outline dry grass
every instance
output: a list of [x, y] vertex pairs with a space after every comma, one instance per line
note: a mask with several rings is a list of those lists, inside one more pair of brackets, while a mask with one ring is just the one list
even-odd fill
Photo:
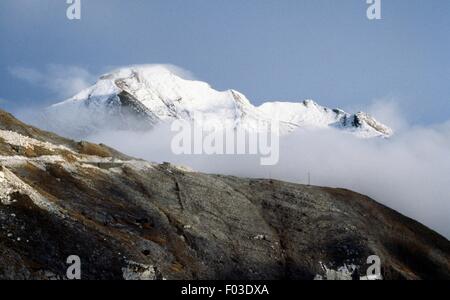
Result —
[[82, 142], [78, 143], [78, 150], [80, 154], [91, 155], [102, 157], [112, 157], [112, 153], [110, 151], [99, 145], [94, 144], [86, 142]]

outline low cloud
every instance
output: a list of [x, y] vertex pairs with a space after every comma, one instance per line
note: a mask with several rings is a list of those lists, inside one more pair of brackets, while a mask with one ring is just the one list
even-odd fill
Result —
[[46, 89], [53, 93], [57, 97], [63, 99], [72, 96], [93, 84], [97, 77], [84, 68], [77, 66], [67, 66], [55, 64], [52, 64], [45, 67], [46, 68], [42, 71], [33, 68], [23, 67], [12, 67], [8, 69], [11, 75], [32, 85], [41, 87]]
[[367, 113], [371, 114], [373, 116], [379, 121], [390, 126], [394, 131], [399, 132], [403, 130], [408, 129], [409, 125], [407, 120], [402, 114], [402, 110], [398, 102], [395, 98], [391, 97], [387, 97], [379, 99], [372, 102], [367, 109]]

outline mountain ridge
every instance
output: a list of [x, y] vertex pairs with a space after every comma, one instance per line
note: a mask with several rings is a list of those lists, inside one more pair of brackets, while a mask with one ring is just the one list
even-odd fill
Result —
[[[205, 82], [183, 79], [163, 66], [134, 66], [116, 70], [100, 77], [96, 84], [65, 101], [53, 105], [48, 108], [45, 116], [49, 129], [59, 130], [63, 127], [70, 132], [67, 136], [82, 136], [99, 128], [117, 125], [115, 129], [129, 129], [134, 130], [149, 129], [158, 124], [178, 119], [194, 121], [196, 114], [201, 114], [205, 120], [211, 120], [223, 123], [227, 126], [238, 126], [251, 131], [258, 130], [258, 122], [280, 122], [280, 134], [288, 134], [298, 129], [331, 128], [342, 130], [363, 138], [380, 137], [390, 137], [393, 133], [392, 129], [365, 113], [349, 114], [342, 110], [323, 107], [311, 100], [300, 102], [268, 102], [256, 107], [241, 93], [235, 90], [217, 91]], [[81, 120], [73, 118], [83, 116]], [[80, 130], [80, 126], [86, 129]]]

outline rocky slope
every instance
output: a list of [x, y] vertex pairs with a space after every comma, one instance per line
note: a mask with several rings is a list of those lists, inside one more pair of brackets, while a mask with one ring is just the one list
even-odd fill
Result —
[[67, 256], [78, 255], [81, 259], [82, 279], [314, 279], [320, 276], [328, 278], [357, 278], [365, 274], [367, 257], [375, 254], [381, 258], [382, 276], [386, 279], [450, 279], [450, 242], [422, 225], [387, 208], [366, 197], [347, 190], [308, 186], [269, 180], [250, 179], [202, 174], [168, 164], [158, 165], [130, 158], [102, 145], [71, 141], [26, 125], [4, 112], [0, 112], [0, 279], [61, 279], [65, 277]]
[[123, 68], [102, 76], [96, 84], [65, 101], [49, 107], [39, 124], [47, 124], [47, 128], [66, 136], [77, 137], [85, 137], [103, 130], [144, 130], [153, 128], [157, 124], [178, 120], [196, 121], [200, 124], [207, 122], [215, 122], [227, 127], [238, 127], [257, 132], [262, 123], [277, 121], [282, 134], [287, 134], [299, 128], [333, 128], [346, 131], [363, 138], [378, 137], [388, 137], [393, 134], [391, 129], [365, 113], [350, 114], [338, 109], [330, 109], [321, 106], [311, 100], [297, 103], [281, 102], [268, 102], [257, 108], [242, 94], [234, 90], [217, 91], [204, 82], [183, 79], [165, 66], [135, 66], [127, 68]]

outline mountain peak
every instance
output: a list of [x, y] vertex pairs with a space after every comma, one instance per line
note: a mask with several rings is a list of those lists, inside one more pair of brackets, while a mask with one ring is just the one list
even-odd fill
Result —
[[[352, 115], [340, 110], [323, 107], [310, 99], [305, 100], [301, 103], [283, 102], [268, 102], [256, 108], [242, 93], [232, 89], [224, 91], [215, 90], [208, 83], [190, 79], [181, 70], [169, 65], [137, 65], [117, 69], [100, 77], [96, 84], [68, 100], [50, 107], [48, 117], [54, 125], [49, 128], [58, 131], [60, 127], [78, 130], [83, 127], [83, 132], [94, 131], [114, 123], [113, 118], [120, 121], [119, 129], [133, 129], [140, 128], [147, 129], [158, 123], [179, 119], [193, 121], [196, 115], [201, 114], [204, 120], [216, 120], [225, 124], [234, 124], [248, 130], [255, 130], [261, 121], [267, 121], [276, 120], [281, 122], [280, 129], [283, 134], [289, 133], [299, 128], [336, 128], [348, 131], [360, 137], [390, 136], [393, 132], [389, 128], [363, 113]], [[59, 131], [60, 133], [74, 136], [73, 134]], [[82, 123], [78, 118], [82, 115]]]
[[303, 105], [309, 107], [317, 105], [315, 106], [319, 105], [313, 100], [311, 99], [307, 99], [303, 101]]
[[181, 72], [176, 70], [175, 68], [168, 65], [134, 65], [127, 67], [122, 67], [100, 76], [100, 80], [114, 80], [121, 79], [130, 78], [134, 77], [138, 79], [143, 78], [143, 79], [147, 78], [163, 76], [171, 76], [182, 77]]

